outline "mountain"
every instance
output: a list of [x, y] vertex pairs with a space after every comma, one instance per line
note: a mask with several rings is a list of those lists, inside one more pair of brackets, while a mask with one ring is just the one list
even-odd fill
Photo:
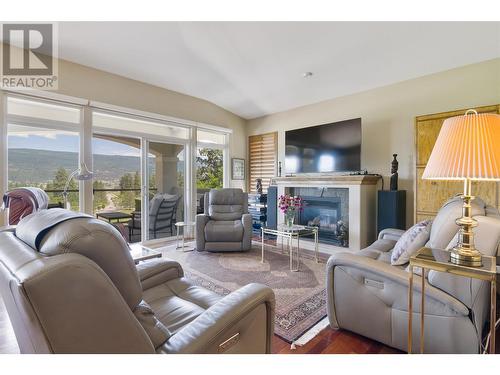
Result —
[[[77, 168], [78, 162], [78, 153], [30, 149], [9, 149], [8, 153], [9, 167], [9, 181], [21, 183], [26, 183], [37, 184], [52, 181], [57, 170], [62, 167], [70, 172]], [[108, 182], [117, 181], [126, 173], [134, 173], [140, 170], [140, 158], [132, 156], [112, 155], [95, 154], [94, 157], [94, 171], [96, 171], [95, 180]], [[150, 159], [151, 167], [154, 167], [153, 159]]]

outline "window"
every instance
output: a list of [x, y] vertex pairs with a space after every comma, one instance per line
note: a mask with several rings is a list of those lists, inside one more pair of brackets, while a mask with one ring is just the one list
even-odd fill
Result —
[[208, 190], [214, 188], [223, 188], [223, 151], [219, 149], [208, 148], [198, 148], [197, 151], [196, 161], [197, 165], [197, 190]]
[[224, 185], [225, 171], [225, 159], [224, 155], [227, 148], [227, 137], [225, 133], [206, 130], [204, 129], [197, 129], [197, 136], [196, 163], [197, 208], [197, 213], [203, 213], [203, 197], [205, 193], [214, 188], [222, 188]]
[[218, 132], [213, 132], [202, 130], [198, 130], [197, 133], [197, 141], [198, 143], [202, 143], [206, 145], [211, 145], [209, 144], [223, 146], [225, 145], [225, 134]]
[[152, 136], [171, 137], [176, 138], [187, 139], [189, 136], [189, 132], [187, 128], [181, 127], [174, 124], [170, 125], [169, 123], [148, 121], [137, 118], [133, 118], [112, 114], [101, 112], [93, 112], [93, 127], [107, 131], [122, 130], [126, 130], [129, 132], [133, 132], [145, 134]]
[[256, 183], [258, 178], [262, 179], [263, 192], [266, 192], [272, 177], [275, 177], [276, 173], [277, 153], [277, 132], [251, 136], [249, 138], [249, 193], [256, 193]]
[[224, 155], [227, 145], [225, 133], [198, 129], [197, 134], [197, 143], [196, 162], [197, 170], [196, 177], [198, 194], [201, 194], [213, 188], [222, 188], [224, 184]]
[[80, 108], [69, 106], [55, 104], [42, 101], [26, 100], [28, 99], [13, 97], [8, 97], [7, 102], [9, 116], [16, 116], [29, 117], [35, 119], [47, 120], [75, 124], [80, 124]]
[[[7, 173], [8, 189], [13, 189], [17, 187], [39, 187], [47, 192], [50, 199], [49, 203], [62, 206], [64, 189], [70, 174], [79, 167], [80, 133], [80, 109], [75, 107], [40, 102], [13, 97], [7, 97], [7, 134], [8, 168]], [[69, 182], [68, 193], [68, 200], [72, 210], [79, 210], [79, 182], [73, 179]]]

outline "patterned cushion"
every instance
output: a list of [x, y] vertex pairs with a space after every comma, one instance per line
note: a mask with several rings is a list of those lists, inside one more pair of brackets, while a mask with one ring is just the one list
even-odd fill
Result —
[[416, 224], [406, 231], [397, 242], [392, 253], [391, 260], [391, 265], [402, 265], [408, 262], [410, 257], [424, 245], [429, 240], [432, 221], [426, 220]]

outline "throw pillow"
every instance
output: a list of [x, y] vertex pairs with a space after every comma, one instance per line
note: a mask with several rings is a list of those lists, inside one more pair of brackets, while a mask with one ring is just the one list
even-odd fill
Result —
[[402, 265], [407, 263], [412, 255], [422, 247], [423, 247], [430, 237], [430, 230], [432, 222], [431, 220], [426, 220], [416, 224], [413, 226], [403, 234], [394, 247], [391, 257], [391, 265]]

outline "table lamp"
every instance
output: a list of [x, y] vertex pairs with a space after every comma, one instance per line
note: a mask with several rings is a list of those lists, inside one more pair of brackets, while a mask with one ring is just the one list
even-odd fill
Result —
[[463, 180], [464, 185], [462, 217], [455, 220], [459, 228], [458, 243], [451, 251], [450, 261], [455, 264], [476, 267], [481, 266], [481, 253], [474, 247], [474, 235], [472, 229], [477, 226], [477, 221], [471, 217], [471, 202], [474, 198], [471, 194], [471, 181], [500, 181], [500, 115], [487, 113], [478, 114], [475, 110], [468, 110], [465, 115], [453, 117], [445, 120], [439, 134], [422, 177], [423, 179], [440, 180]]

